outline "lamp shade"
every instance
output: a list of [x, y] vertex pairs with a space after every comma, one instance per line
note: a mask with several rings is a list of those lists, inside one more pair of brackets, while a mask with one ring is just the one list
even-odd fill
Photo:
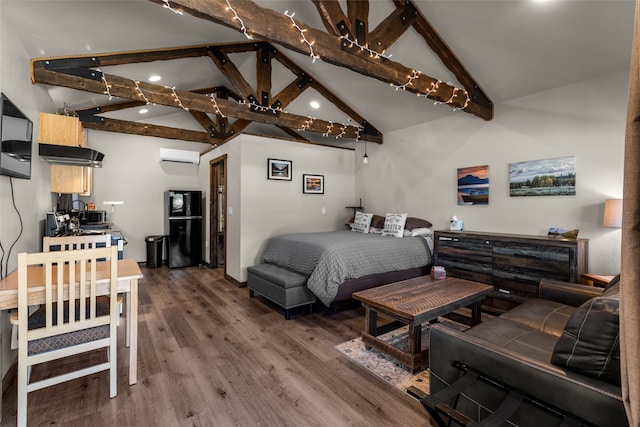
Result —
[[607, 199], [605, 202], [604, 213], [603, 226], [608, 227], [622, 228], [622, 199]]

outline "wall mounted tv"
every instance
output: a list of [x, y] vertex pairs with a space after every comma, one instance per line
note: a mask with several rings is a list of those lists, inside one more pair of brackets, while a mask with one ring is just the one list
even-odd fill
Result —
[[1, 92], [0, 114], [0, 134], [1, 138], [0, 159], [0, 175], [6, 175], [17, 178], [30, 179], [31, 173], [32, 136], [33, 126], [33, 122], [24, 114]]

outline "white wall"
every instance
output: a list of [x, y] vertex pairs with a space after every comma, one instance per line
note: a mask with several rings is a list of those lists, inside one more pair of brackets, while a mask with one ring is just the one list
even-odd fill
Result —
[[[159, 147], [200, 151], [203, 144], [100, 131], [88, 130], [88, 145], [105, 155], [102, 168], [94, 169], [94, 194], [90, 197], [80, 197], [85, 202], [95, 202], [97, 209], [107, 210], [107, 219], [115, 224], [116, 229], [120, 230], [128, 242], [124, 249], [124, 255], [140, 262], [146, 261], [146, 235], [164, 235], [164, 192], [171, 189], [180, 190], [199, 190], [198, 175], [199, 167], [195, 165], [159, 161]], [[103, 201], [124, 201], [123, 205], [115, 206], [115, 213]]]
[[[233, 215], [228, 215], [227, 248], [227, 274], [241, 282], [246, 281], [246, 268], [258, 262], [269, 238], [279, 234], [295, 232], [326, 231], [340, 229], [353, 212], [345, 207], [355, 204], [353, 163], [355, 153], [351, 150], [345, 150], [247, 135], [242, 135], [205, 156], [207, 161], [228, 152], [228, 209], [233, 209]], [[292, 181], [267, 180], [267, 162], [269, 158], [292, 160]], [[302, 174], [324, 174], [325, 194], [302, 194]], [[208, 173], [201, 172], [201, 182], [208, 186]], [[239, 150], [227, 151], [232, 146], [239, 147]], [[236, 169], [240, 164], [241, 169], [239, 173]], [[321, 213], [324, 207], [326, 214]]]
[[[360, 145], [356, 163], [356, 197], [362, 197], [366, 210], [378, 213], [401, 211], [430, 220], [436, 229], [446, 229], [453, 214], [463, 219], [467, 230], [544, 235], [550, 226], [581, 229], [579, 237], [589, 238], [589, 271], [598, 274], [612, 274], [620, 271], [620, 230], [602, 227], [602, 214], [604, 199], [622, 197], [623, 155], [628, 79], [628, 73], [622, 72], [597, 79], [566, 86], [496, 105], [494, 120], [485, 122], [462, 112], [453, 113], [451, 117], [387, 134], [383, 145], [368, 144], [369, 166], [363, 166], [360, 161], [364, 151]], [[509, 163], [574, 155], [576, 159], [577, 196], [509, 197]], [[458, 168], [489, 164], [490, 182], [490, 200], [488, 206], [457, 206], [456, 172]], [[443, 105], [433, 108], [449, 108]]]
[[[30, 81], [29, 58], [21, 42], [14, 35], [11, 24], [0, 8], [0, 90], [26, 115], [34, 122], [33, 136], [31, 180], [13, 179], [13, 192], [10, 179], [5, 176], [0, 176], [0, 241], [4, 250], [2, 261], [3, 269], [3, 276], [15, 270], [17, 266], [17, 252], [34, 252], [41, 249], [41, 240], [44, 224], [44, 215], [51, 207], [49, 188], [49, 165], [37, 157], [38, 111], [53, 109], [53, 104], [43, 87], [32, 85]], [[9, 324], [7, 312], [1, 312], [0, 317], [0, 332], [2, 340], [0, 348], [2, 361], [0, 370], [3, 376], [15, 359], [16, 352], [10, 350], [11, 325]], [[24, 227], [20, 236], [21, 220]], [[8, 259], [8, 268], [5, 267]]]

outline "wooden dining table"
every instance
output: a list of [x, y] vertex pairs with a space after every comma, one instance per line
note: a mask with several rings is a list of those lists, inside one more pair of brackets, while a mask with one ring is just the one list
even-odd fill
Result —
[[[135, 259], [118, 260], [118, 275], [117, 279], [118, 293], [125, 294], [127, 333], [126, 342], [129, 349], [129, 385], [137, 383], [137, 339], [138, 317], [138, 280], [143, 278], [140, 268]], [[18, 271], [15, 270], [0, 281], [0, 310], [16, 309], [18, 305]], [[33, 292], [29, 305], [45, 304], [45, 268], [41, 266], [29, 266], [28, 287], [34, 289], [41, 288], [43, 292]], [[110, 261], [98, 262], [96, 268], [98, 291], [100, 295], [108, 295], [109, 291], [108, 287], [109, 281]], [[1, 382], [0, 383], [0, 399], [2, 391]]]

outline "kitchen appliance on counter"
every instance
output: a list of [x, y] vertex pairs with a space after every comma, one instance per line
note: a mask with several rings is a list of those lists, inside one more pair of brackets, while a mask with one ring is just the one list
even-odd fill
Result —
[[169, 268], [183, 267], [200, 265], [202, 261], [202, 191], [170, 190], [164, 193], [164, 225], [165, 233], [168, 237], [167, 244], [167, 258]]
[[80, 225], [97, 225], [107, 223], [107, 214], [105, 210], [84, 210], [79, 212], [79, 217]]

